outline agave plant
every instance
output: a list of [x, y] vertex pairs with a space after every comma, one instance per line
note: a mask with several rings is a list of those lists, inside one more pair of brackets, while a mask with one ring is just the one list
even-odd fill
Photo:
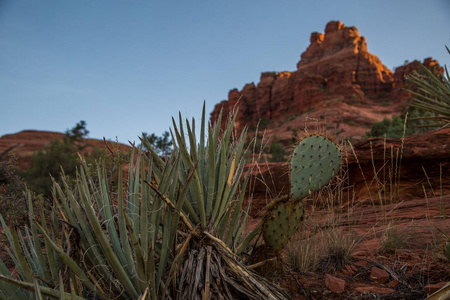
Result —
[[[418, 87], [419, 91], [407, 90], [415, 96], [412, 106], [434, 114], [432, 117], [423, 117], [417, 119], [425, 119], [434, 122], [422, 126], [431, 127], [442, 127], [450, 125], [450, 77], [447, 69], [445, 66], [445, 76], [438, 76], [422, 65], [419, 70], [420, 70], [422, 74], [415, 72], [407, 76], [407, 80], [414, 85]], [[446, 48], [450, 55], [450, 49], [446, 47]]]
[[117, 189], [115, 195], [109, 192], [104, 166], [98, 165], [95, 176], [85, 162], [79, 169], [75, 188], [71, 189], [65, 180], [61, 185], [54, 183], [53, 193], [54, 205], [50, 213], [45, 213], [42, 207], [36, 214], [33, 210], [31, 194], [28, 194], [30, 225], [24, 228], [14, 227], [8, 228], [2, 218], [0, 218], [11, 248], [8, 252], [14, 264], [14, 269], [11, 273], [2, 261], [0, 265], [0, 299], [43, 299], [48, 297], [62, 299], [290, 299], [279, 288], [253, 272], [244, 265], [236, 254], [239, 249], [244, 249], [252, 237], [243, 240], [241, 236], [250, 205], [244, 206], [244, 195], [250, 172], [244, 176], [243, 148], [246, 130], [239, 137], [232, 131], [236, 114], [230, 115], [226, 128], [221, 132], [222, 113], [214, 126], [207, 126], [203, 107], [199, 141], [197, 140], [194, 120], [184, 128], [181, 115], [178, 124], [173, 120], [174, 151], [168, 159], [161, 159], [144, 138], [143, 142], [150, 150], [149, 156], [138, 149], [133, 151], [127, 181], [122, 176], [122, 169], [119, 169]]

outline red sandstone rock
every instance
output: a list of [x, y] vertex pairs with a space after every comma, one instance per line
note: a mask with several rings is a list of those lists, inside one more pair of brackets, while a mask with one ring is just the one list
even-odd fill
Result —
[[[386, 116], [401, 113], [410, 95], [402, 90], [405, 84], [404, 76], [411, 71], [416, 70], [421, 63], [414, 62], [398, 68], [394, 74], [374, 55], [368, 52], [366, 41], [355, 27], [347, 27], [339, 21], [333, 21], [326, 24], [325, 33], [311, 33], [310, 45], [302, 55], [295, 72], [268, 72], [262, 73], [259, 84], [248, 84], [240, 91], [236, 89], [231, 90], [227, 100], [216, 105], [211, 115], [211, 122], [217, 120], [221, 108], [226, 114], [239, 106], [239, 113], [236, 120], [236, 129], [241, 130], [247, 125], [255, 125], [262, 118], [284, 122], [293, 116], [302, 116], [302, 120], [287, 122], [286, 127], [272, 129], [268, 134], [277, 135], [286, 144], [291, 142], [290, 128], [303, 128], [306, 122], [305, 117], [316, 119], [315, 128], [324, 128], [331, 124], [336, 128], [326, 129], [329, 135], [336, 138], [349, 138], [356, 141], [362, 138], [373, 123], [380, 121]], [[428, 58], [423, 63], [429, 67], [436, 67], [438, 62]]]
[[363, 260], [361, 260], [357, 262], [354, 264], [362, 267], [366, 267], [368, 264], [368, 262]]
[[354, 275], [357, 271], [357, 268], [355, 266], [351, 265], [347, 265], [342, 268], [342, 271], [345, 275], [350, 276]]
[[374, 267], [371, 269], [370, 278], [373, 280], [379, 283], [386, 283], [389, 279], [390, 276], [389, 275], [385, 270], [375, 267]]
[[[424, 197], [423, 189], [411, 188], [411, 187], [420, 186], [423, 180], [429, 180], [431, 185], [437, 187], [441, 185], [440, 173], [440, 169], [445, 170], [450, 169], [450, 128], [404, 138], [403, 142], [401, 139], [370, 139], [354, 145], [356, 158], [350, 148], [344, 155], [349, 171], [349, 183], [362, 188], [356, 193], [362, 197], [376, 191], [380, 187], [376, 184], [372, 184], [365, 185], [364, 179], [361, 174], [363, 173], [367, 182], [371, 182], [374, 177], [374, 166], [378, 173], [381, 174], [388, 172], [390, 167], [385, 163], [395, 161], [402, 165], [398, 168], [394, 168], [391, 172], [400, 170], [401, 187], [409, 187], [403, 190], [402, 194], [402, 198], [411, 197]], [[442, 182], [444, 191], [450, 188], [448, 180]], [[427, 173], [425, 177], [424, 168]]]
[[346, 281], [342, 279], [338, 278], [328, 274], [326, 274], [325, 279], [325, 283], [327, 288], [331, 291], [337, 293], [342, 293], [345, 291]]
[[388, 288], [392, 288], [394, 289], [401, 283], [397, 280], [392, 280], [394, 281], [389, 282], [387, 285]]

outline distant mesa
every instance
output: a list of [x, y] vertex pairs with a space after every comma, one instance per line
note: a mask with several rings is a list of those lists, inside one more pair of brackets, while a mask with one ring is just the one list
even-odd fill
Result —
[[[356, 27], [348, 27], [339, 21], [331, 21], [326, 26], [324, 34], [316, 32], [311, 34], [310, 45], [303, 53], [295, 71], [265, 72], [261, 74], [260, 82], [247, 84], [240, 90], [234, 89], [229, 92], [228, 99], [216, 105], [211, 115], [211, 122], [217, 120], [221, 108], [226, 114], [235, 108], [239, 108], [236, 126], [241, 130], [245, 125], [254, 126], [261, 119], [283, 123], [288, 119], [296, 119], [284, 127], [300, 126], [304, 127], [302, 117], [308, 116], [319, 120], [314, 126], [322, 126], [326, 123], [333, 124], [335, 128], [330, 129], [330, 134], [338, 138], [360, 139], [374, 122], [381, 121], [386, 115], [399, 114], [405, 106], [410, 95], [402, 90], [405, 83], [404, 76], [411, 71], [417, 69], [420, 63], [416, 61], [397, 68], [394, 73], [390, 70], [374, 55], [368, 52], [365, 37], [361, 36]], [[437, 61], [427, 57], [423, 63], [427, 66], [439, 65]], [[286, 128], [274, 129], [272, 133], [282, 136]], [[350, 122], [352, 128], [343, 125]]]

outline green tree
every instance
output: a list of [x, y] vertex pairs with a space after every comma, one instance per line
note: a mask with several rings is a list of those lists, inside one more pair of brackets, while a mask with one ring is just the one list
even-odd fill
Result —
[[80, 142], [84, 140], [87, 136], [89, 132], [86, 127], [86, 122], [83, 120], [82, 120], [76, 124], [72, 129], [66, 131], [66, 138], [70, 139], [73, 142]]
[[[166, 131], [161, 135], [163, 136], [159, 137], [153, 133], [149, 134], [145, 132], [142, 133], [142, 139], [147, 139], [152, 147], [156, 152], [158, 155], [162, 156], [166, 156], [171, 154], [172, 152], [172, 141], [170, 137], [170, 132]], [[143, 147], [148, 151], [148, 150], [144, 143]]]
[[79, 163], [78, 158], [78, 152], [83, 149], [82, 143], [88, 132], [85, 121], [81, 121], [73, 128], [66, 131], [66, 135], [62, 140], [58, 139], [53, 140], [45, 148], [34, 153], [30, 167], [28, 170], [22, 173], [24, 179], [30, 189], [38, 194], [50, 196], [52, 188], [52, 177], [59, 182], [63, 168], [64, 174], [69, 178], [75, 178], [76, 174], [76, 170]]

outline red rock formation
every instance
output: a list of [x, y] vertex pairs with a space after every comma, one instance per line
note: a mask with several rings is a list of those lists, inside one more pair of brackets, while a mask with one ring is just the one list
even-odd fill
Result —
[[322, 77], [324, 81], [323, 87], [330, 93], [336, 95], [350, 95], [364, 91], [365, 96], [373, 97], [382, 92], [388, 92], [392, 89], [393, 81], [393, 75], [391, 71], [384, 66], [378, 58], [368, 52], [365, 38], [360, 36], [358, 30], [354, 27], [347, 27], [339, 21], [333, 21], [327, 24], [324, 35], [313, 33], [311, 37], [311, 45], [301, 56], [301, 61], [297, 64], [298, 72], [302, 75], [299, 77], [306, 77], [309, 75], [318, 75]]
[[[274, 72], [262, 73], [260, 81], [257, 85], [247, 83], [241, 91], [235, 89], [231, 90], [227, 100], [217, 104], [210, 116], [212, 123], [216, 120], [221, 109], [226, 113], [239, 106], [239, 112], [236, 122], [237, 129], [241, 129], [246, 125], [255, 124], [259, 119], [278, 120], [285, 121], [287, 116], [300, 116], [314, 109], [314, 113], [308, 116], [325, 120], [317, 126], [323, 126], [331, 123], [336, 126], [335, 130], [337, 138], [363, 136], [368, 127], [376, 121], [381, 121], [386, 115], [399, 114], [405, 105], [409, 95], [401, 90], [405, 84], [404, 75], [418, 68], [420, 63], [416, 62], [397, 68], [395, 75], [374, 55], [368, 52], [367, 45], [364, 37], [360, 35], [356, 27], [347, 27], [339, 21], [333, 21], [328, 23], [325, 29], [325, 34], [315, 32], [311, 34], [310, 45], [302, 55], [295, 72]], [[352, 123], [354, 128], [342, 127], [338, 128], [342, 121]], [[424, 63], [428, 66], [437, 65], [436, 61], [427, 58]], [[278, 135], [283, 135], [284, 128], [272, 133]], [[293, 123], [288, 127], [296, 127], [298, 123]]]
[[[34, 152], [41, 150], [46, 146], [48, 146], [52, 140], [57, 139], [62, 140], [65, 134], [56, 132], [41, 131], [33, 130], [25, 130], [18, 133], [5, 135], [0, 138], [0, 156], [6, 151], [10, 151], [14, 153], [18, 160], [18, 166], [20, 170], [25, 170], [29, 167], [33, 157]], [[83, 143], [88, 146], [82, 150], [89, 153], [96, 147], [102, 149], [107, 149], [103, 140], [87, 139]], [[114, 146], [114, 150], [117, 146], [120, 151], [129, 151], [130, 147], [126, 145], [111, 142]], [[0, 158], [3, 159], [7, 159], [7, 155]]]

